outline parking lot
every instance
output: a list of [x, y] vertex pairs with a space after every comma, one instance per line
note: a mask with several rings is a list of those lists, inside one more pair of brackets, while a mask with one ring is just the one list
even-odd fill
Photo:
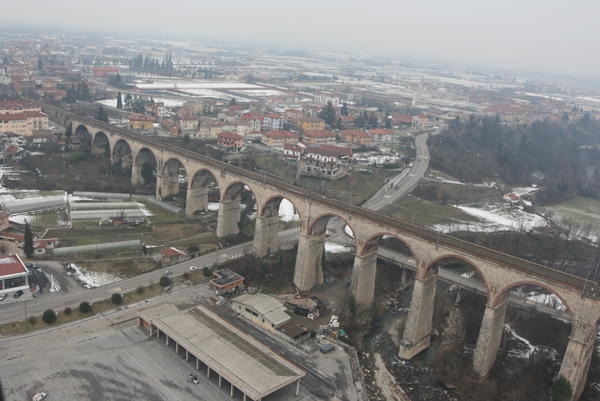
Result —
[[[218, 377], [214, 375], [207, 381], [205, 370], [195, 371], [195, 360], [185, 361], [185, 352], [175, 353], [174, 343], [167, 347], [164, 340], [149, 339], [146, 329], [137, 326], [134, 310], [159, 304], [166, 301], [188, 305], [199, 301], [197, 289], [192, 288], [173, 295], [101, 316], [13, 339], [8, 338], [0, 339], [0, 378], [7, 401], [28, 400], [37, 392], [44, 391], [48, 394], [47, 400], [79, 399], [128, 401], [133, 400], [230, 400], [228, 383], [218, 388]], [[306, 357], [308, 363], [317, 367], [313, 375], [325, 375], [333, 386], [340, 384], [340, 376], [346, 376], [348, 363], [346, 354], [339, 350], [327, 355], [314, 354]], [[294, 396], [295, 386], [288, 386], [262, 399], [268, 401], [336, 399], [330, 396], [323, 398], [309, 388], [312, 380], [307, 376], [308, 387], [303, 383], [298, 397]], [[196, 384], [187, 381], [189, 372], [195, 372], [200, 383]], [[242, 400], [242, 392], [236, 391], [233, 400]], [[355, 400], [355, 396], [338, 398]]]

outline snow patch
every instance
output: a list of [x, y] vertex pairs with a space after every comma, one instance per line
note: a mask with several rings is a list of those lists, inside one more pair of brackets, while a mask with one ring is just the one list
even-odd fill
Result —
[[94, 288], [104, 286], [116, 282], [121, 281], [121, 278], [115, 276], [104, 272], [99, 272], [89, 271], [74, 264], [70, 264], [72, 271], [72, 275], [76, 281], [86, 288]]

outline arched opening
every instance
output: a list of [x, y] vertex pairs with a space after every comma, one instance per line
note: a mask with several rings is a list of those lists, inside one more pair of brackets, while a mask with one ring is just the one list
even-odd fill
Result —
[[220, 198], [219, 188], [216, 180], [212, 173], [207, 170], [199, 170], [194, 175], [189, 183], [186, 198], [186, 216], [199, 215], [212, 211], [214, 212], [218, 211]]
[[147, 148], [143, 148], [136, 154], [132, 172], [132, 189], [134, 193], [147, 194], [155, 194], [156, 190], [156, 176], [157, 162], [153, 152]]
[[172, 158], [164, 162], [160, 176], [161, 183], [158, 192], [162, 201], [173, 201], [177, 203], [177, 206], [183, 207], [187, 191], [187, 175], [183, 165], [177, 158]]
[[239, 232], [250, 239], [254, 236], [255, 225], [255, 221], [257, 214], [257, 210], [256, 199], [252, 190], [244, 182], [236, 182], [229, 185], [222, 194], [222, 201], [227, 203], [232, 202], [236, 203], [239, 202], [239, 219], [237, 222]]
[[113, 175], [118, 176], [129, 177], [131, 174], [133, 162], [133, 156], [132, 151], [128, 143], [123, 140], [119, 140], [115, 145], [113, 150], [111, 171]]
[[496, 308], [507, 302], [501, 339], [494, 366], [490, 371], [489, 380], [504, 380], [512, 391], [523, 394], [523, 399], [551, 399], [551, 386], [560, 369], [573, 327], [570, 306], [551, 288], [535, 282], [516, 282], [499, 291], [492, 306]]
[[73, 131], [75, 135], [80, 137], [85, 136], [89, 136], [90, 134], [86, 126], [84, 125], [78, 125], [76, 129]]
[[104, 132], [97, 132], [94, 136], [92, 141], [91, 148], [93, 156], [100, 157], [104, 156], [109, 157], [111, 153], [110, 152], [110, 143], [107, 136]]

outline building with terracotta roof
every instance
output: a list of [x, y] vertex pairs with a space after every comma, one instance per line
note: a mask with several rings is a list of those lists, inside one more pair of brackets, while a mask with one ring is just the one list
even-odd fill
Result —
[[220, 132], [217, 137], [218, 144], [226, 148], [227, 150], [232, 151], [239, 152], [242, 148], [244, 144], [244, 137], [240, 135], [230, 132]]
[[34, 111], [41, 112], [41, 104], [31, 101], [17, 100], [5, 100], [0, 102], [0, 114], [15, 114], [22, 113], [25, 111]]
[[303, 133], [303, 142], [307, 143], [328, 144], [335, 144], [336, 136], [334, 132], [327, 130], [310, 130]]
[[342, 175], [345, 171], [345, 165], [353, 155], [352, 150], [346, 147], [316, 144], [306, 144], [303, 157], [300, 166], [300, 170], [310, 174], [316, 174], [333, 177]]
[[263, 125], [263, 130], [274, 131], [281, 130], [283, 127], [283, 117], [280, 115], [276, 113], [269, 113], [264, 116]]
[[179, 263], [186, 260], [187, 254], [173, 247], [163, 248], [159, 251], [153, 255], [153, 259], [162, 264], [162, 266], [168, 266]]
[[154, 127], [154, 117], [144, 114], [134, 114], [129, 116], [129, 124], [131, 129], [139, 129], [141, 130], [148, 129], [152, 130]]
[[349, 143], [354, 143], [364, 145], [370, 145], [372, 141], [372, 135], [362, 130], [344, 130], [340, 132], [340, 136], [342, 141]]
[[199, 124], [199, 120], [195, 117], [185, 117], [180, 119], [180, 123], [179, 126], [182, 132], [185, 131], [194, 130], [198, 129]]
[[313, 130], [323, 130], [325, 127], [325, 121], [318, 117], [303, 117], [301, 118], [292, 118], [288, 119], [288, 122], [290, 129], [295, 130], [299, 132], [303, 132]]
[[394, 138], [395, 133], [393, 130], [385, 129], [374, 129], [369, 131], [369, 132], [372, 136], [372, 142], [381, 143], [388, 143], [393, 141], [393, 136]]
[[298, 135], [288, 131], [282, 130], [272, 131], [264, 132], [261, 137], [261, 142], [267, 146], [277, 148], [283, 148], [286, 143], [292, 144], [298, 142]]
[[119, 68], [115, 67], [92, 67], [91, 72], [91, 76], [93, 77], [104, 78], [108, 76], [106, 75], [112, 74], [116, 74], [119, 72]]

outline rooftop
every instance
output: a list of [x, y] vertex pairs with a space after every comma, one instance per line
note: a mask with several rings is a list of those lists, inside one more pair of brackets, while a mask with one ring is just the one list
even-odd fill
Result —
[[0, 277], [5, 276], [13, 275], [23, 273], [27, 274], [28, 272], [23, 263], [18, 255], [10, 255], [6, 256], [0, 257]]

